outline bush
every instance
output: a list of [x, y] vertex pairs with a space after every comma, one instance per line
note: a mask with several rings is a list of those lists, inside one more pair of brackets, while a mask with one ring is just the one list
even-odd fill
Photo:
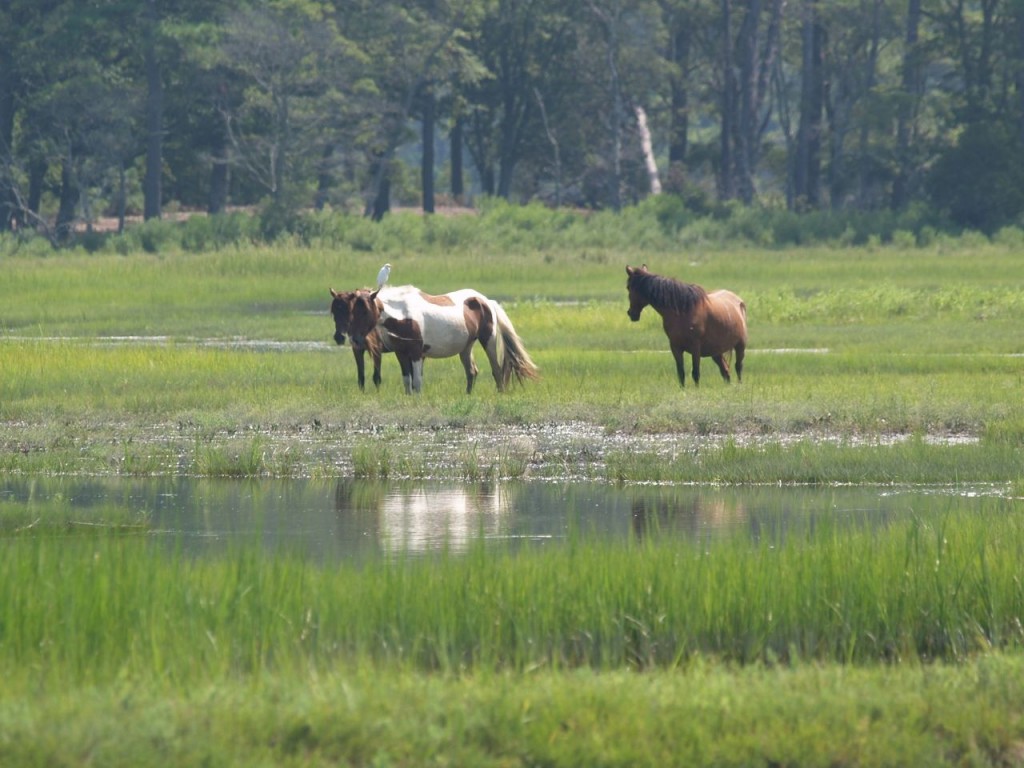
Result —
[[175, 222], [159, 219], [151, 219], [141, 224], [129, 228], [120, 236], [133, 246], [133, 250], [142, 250], [148, 253], [157, 253], [163, 250], [180, 245], [179, 226]]
[[257, 220], [250, 214], [238, 212], [192, 216], [180, 225], [180, 244], [184, 250], [195, 252], [218, 249], [231, 245], [258, 240], [260, 236]]
[[1024, 214], [1024, 150], [1012, 131], [1005, 125], [990, 123], [977, 123], [968, 126], [956, 144], [939, 158], [928, 179], [928, 187], [932, 200], [942, 210], [947, 211], [954, 223], [990, 234], [1002, 227], [1013, 223]]

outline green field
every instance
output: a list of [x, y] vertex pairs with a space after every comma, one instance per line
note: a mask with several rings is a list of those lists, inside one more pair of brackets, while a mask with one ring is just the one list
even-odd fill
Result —
[[[729, 538], [708, 548], [576, 540], [561, 549], [329, 568], [245, 545], [202, 562], [154, 549], [137, 522], [112, 519], [95, 531], [70, 530], [63, 520], [24, 520], [0, 513], [0, 764], [25, 765], [579, 765], [1020, 765], [1024, 759], [1024, 588], [1022, 584], [1024, 467], [1024, 268], [1015, 236], [773, 250], [657, 241], [601, 247], [603, 218], [588, 241], [535, 231], [522, 246], [467, 225], [394, 217], [352, 246], [292, 242], [204, 251], [56, 253], [0, 248], [0, 473], [415, 478], [562, 478], [566, 468], [608, 482], [726, 483], [993, 484], [993, 500], [981, 515], [914, 516], [885, 528], [819, 526], [777, 548]], [[385, 260], [393, 265], [392, 280], [436, 292], [471, 286], [504, 303], [543, 377], [500, 395], [484, 372], [468, 397], [459, 360], [427, 361], [423, 395], [405, 396], [395, 360], [385, 357], [381, 391], [358, 391], [351, 351], [333, 346], [328, 289], [367, 286]], [[748, 305], [750, 340], [742, 384], [726, 385], [707, 364], [700, 388], [680, 388], [656, 313], [628, 322], [624, 265], [644, 263], [656, 272], [739, 293]], [[552, 453], [541, 443], [503, 439], [513, 427], [585, 423], [603, 436]], [[669, 455], [629, 441], [654, 436], [690, 439], [694, 449]], [[479, 435], [491, 446], [466, 452]]]

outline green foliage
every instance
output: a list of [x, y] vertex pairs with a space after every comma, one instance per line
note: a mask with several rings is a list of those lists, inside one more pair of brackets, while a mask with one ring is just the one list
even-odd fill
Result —
[[1007, 126], [993, 123], [972, 123], [962, 132], [955, 146], [946, 151], [937, 161], [929, 176], [929, 189], [933, 200], [939, 208], [948, 211], [950, 218], [961, 226], [990, 233], [1018, 221], [1024, 211], [1024, 149], [1014, 131]]
[[287, 551], [267, 552], [257, 540], [196, 560], [120, 528], [100, 526], [71, 538], [28, 527], [5, 539], [0, 566], [0, 670], [47, 685], [170, 678], [183, 683], [371, 662], [385, 669], [472, 671], [590, 668], [604, 670], [669, 668], [703, 657], [741, 664], [956, 661], [993, 650], [1019, 651], [1024, 643], [1018, 618], [1024, 611], [1024, 594], [1019, 583], [1019, 556], [1024, 530], [1005, 502], [995, 499], [978, 510], [878, 521], [822, 516], [804, 528], [762, 519], [762, 535], [752, 540], [746, 532], [684, 543], [652, 537], [623, 545], [578, 534], [564, 546], [501, 550], [479, 546], [464, 554], [421, 559], [387, 558], [328, 567]]
[[[843, 247], [897, 243], [901, 247], [926, 246], [950, 228], [932, 212], [918, 206], [902, 213], [822, 211], [801, 214], [780, 209], [722, 206], [709, 215], [696, 215], [687, 199], [665, 193], [618, 212], [593, 212], [549, 208], [537, 202], [517, 206], [499, 199], [482, 199], [479, 211], [454, 215], [395, 212], [378, 222], [344, 211], [301, 212], [282, 204], [268, 204], [260, 213], [196, 214], [179, 221], [164, 219], [131, 226], [122, 234], [103, 234], [74, 242], [90, 251], [163, 253], [180, 250], [198, 253], [233, 246], [277, 244], [291, 236], [307, 246], [371, 253], [390, 253], [412, 250], [435, 253], [455, 250], [556, 252], [563, 249], [626, 250], [641, 248], [656, 251], [698, 247], [720, 249], [746, 246], [775, 249], [818, 246]], [[25, 254], [27, 246], [36, 237], [7, 246], [8, 250]], [[51, 251], [40, 243], [39, 254]]]
[[206, 252], [226, 247], [242, 245], [246, 243], [259, 241], [262, 237], [261, 220], [249, 214], [237, 212], [207, 216], [201, 215], [188, 217], [181, 225], [180, 244], [183, 250], [198, 253]]

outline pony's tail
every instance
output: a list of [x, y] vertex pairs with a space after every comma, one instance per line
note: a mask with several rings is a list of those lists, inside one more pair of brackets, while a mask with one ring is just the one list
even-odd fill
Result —
[[496, 339], [496, 347], [497, 357], [501, 366], [503, 388], [508, 387], [513, 373], [521, 384], [524, 379], [539, 380], [539, 369], [530, 357], [517, 334], [510, 320], [501, 305], [496, 301], [490, 299], [490, 305], [495, 316], [497, 328]]

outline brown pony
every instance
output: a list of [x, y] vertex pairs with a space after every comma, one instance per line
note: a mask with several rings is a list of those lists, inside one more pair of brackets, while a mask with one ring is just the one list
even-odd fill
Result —
[[638, 321], [643, 308], [649, 304], [662, 316], [664, 330], [669, 339], [681, 386], [685, 386], [684, 352], [690, 353], [692, 360], [692, 375], [695, 386], [700, 384], [700, 357], [712, 357], [726, 382], [730, 381], [729, 367], [724, 355], [735, 349], [735, 369], [738, 380], [742, 380], [743, 362], [747, 340], [746, 304], [735, 294], [725, 289], [709, 293], [699, 285], [685, 283], [649, 272], [645, 264], [638, 268], [626, 266], [628, 291], [630, 304], [628, 315], [633, 322]]
[[[358, 339], [353, 336], [351, 340], [352, 349], [357, 368], [357, 379], [359, 388], [363, 390], [365, 385], [364, 358], [366, 352], [370, 353], [373, 366], [373, 383], [378, 390], [381, 382], [381, 357], [384, 350], [376, 330], [372, 330]], [[349, 330], [353, 306], [359, 296], [369, 296], [370, 291], [366, 289], [344, 292], [337, 292], [332, 288], [330, 292], [332, 297], [331, 310], [335, 323], [334, 341], [340, 346], [344, 344]]]

